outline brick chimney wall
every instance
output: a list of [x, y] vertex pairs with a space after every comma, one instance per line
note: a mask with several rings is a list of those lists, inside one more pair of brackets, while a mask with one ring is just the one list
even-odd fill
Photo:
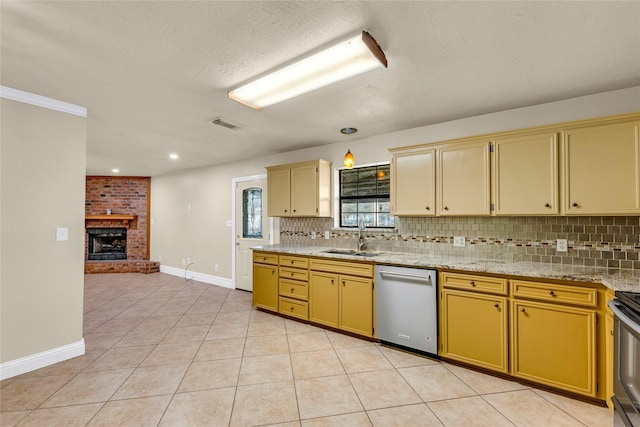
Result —
[[[150, 184], [150, 177], [118, 177], [86, 176], [85, 215], [104, 215], [110, 208], [112, 215], [137, 215], [136, 219], [131, 221], [113, 220], [86, 220], [86, 228], [127, 227], [127, 260], [149, 260], [149, 240]], [[88, 242], [85, 232], [85, 259], [87, 258]]]

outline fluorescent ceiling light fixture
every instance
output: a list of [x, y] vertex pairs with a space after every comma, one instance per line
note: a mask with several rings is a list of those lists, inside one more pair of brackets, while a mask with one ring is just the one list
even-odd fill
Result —
[[379, 67], [387, 67], [387, 61], [383, 51], [368, 32], [364, 31], [360, 34], [326, 49], [268, 73], [238, 88], [228, 92], [228, 97], [247, 106], [259, 110], [265, 107], [314, 90]]

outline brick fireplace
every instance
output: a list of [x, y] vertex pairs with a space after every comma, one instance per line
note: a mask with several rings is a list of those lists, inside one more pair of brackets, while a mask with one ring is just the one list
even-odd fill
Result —
[[154, 272], [159, 270], [159, 263], [149, 261], [149, 248], [150, 226], [149, 222], [150, 204], [150, 185], [151, 181], [149, 177], [117, 177], [87, 176], [86, 181], [85, 218], [85, 273], [124, 272]]

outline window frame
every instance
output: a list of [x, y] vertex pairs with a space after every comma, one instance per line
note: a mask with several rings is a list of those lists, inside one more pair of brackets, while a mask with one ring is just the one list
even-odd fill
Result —
[[[380, 162], [382, 163], [368, 164], [350, 168], [341, 168], [337, 169], [336, 196], [337, 205], [336, 210], [336, 219], [335, 223], [336, 227], [344, 229], [352, 229], [357, 228], [357, 220], [355, 225], [345, 225], [343, 222], [343, 201], [346, 200], [358, 201], [363, 200], [372, 200], [376, 205], [381, 201], [389, 204], [389, 210], [382, 212], [378, 211], [368, 212], [360, 212], [356, 211], [356, 216], [358, 219], [361, 215], [368, 214], [376, 216], [375, 225], [365, 226], [370, 229], [393, 230], [396, 228], [395, 217], [392, 213], [391, 208], [391, 188], [390, 177], [391, 173], [390, 166], [390, 162]], [[389, 192], [379, 194], [376, 188], [376, 194], [372, 194], [349, 196], [343, 196], [342, 192], [343, 186], [343, 173], [360, 169], [370, 169], [375, 168], [377, 174], [379, 168], [386, 168], [387, 175], [386, 179], [389, 183]], [[378, 218], [379, 213], [387, 214], [392, 222], [392, 225], [379, 225]], [[357, 184], [363, 182], [358, 179]]]
[[[264, 225], [262, 219], [263, 219], [264, 205], [264, 188], [257, 186], [252, 186], [242, 190], [242, 204], [241, 202], [242, 210], [241, 214], [242, 220], [242, 238], [249, 240], [251, 239], [260, 240], [264, 239]], [[248, 201], [245, 197], [245, 195], [254, 194], [260, 194], [260, 205], [259, 212], [253, 212], [253, 218], [259, 218], [260, 228], [260, 235], [252, 234], [248, 234], [250, 218], [249, 212], [245, 210]]]

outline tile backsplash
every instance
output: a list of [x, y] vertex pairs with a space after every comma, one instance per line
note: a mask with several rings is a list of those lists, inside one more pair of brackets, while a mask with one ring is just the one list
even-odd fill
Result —
[[[640, 270], [640, 217], [635, 216], [605, 217], [558, 217], [396, 217], [396, 229], [368, 229], [363, 232], [367, 249], [377, 251], [422, 253], [434, 255], [454, 255], [467, 258], [512, 261], [520, 261], [608, 267]], [[331, 218], [280, 218], [280, 241], [284, 244], [346, 248], [357, 248], [357, 230], [335, 228]], [[556, 249], [556, 239], [568, 239], [568, 251], [559, 253]], [[466, 247], [453, 247], [453, 236], [464, 236], [466, 241]], [[324, 231], [330, 231], [330, 239], [324, 239]], [[316, 238], [312, 239], [312, 232], [316, 232]]]

